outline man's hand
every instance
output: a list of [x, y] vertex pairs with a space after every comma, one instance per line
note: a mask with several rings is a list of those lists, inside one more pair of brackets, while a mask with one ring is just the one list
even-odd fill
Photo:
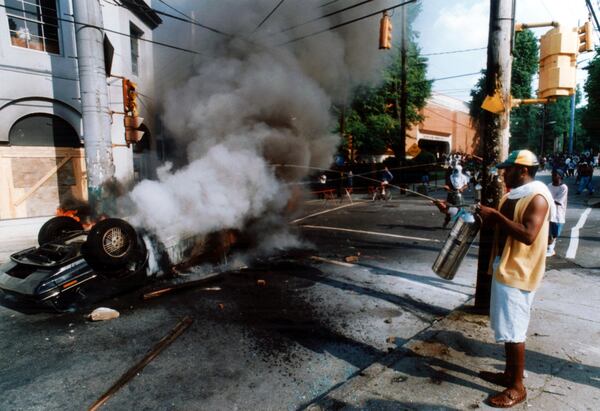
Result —
[[477, 208], [477, 212], [485, 223], [494, 223], [498, 215], [498, 211], [495, 208], [489, 207], [482, 205], [478, 205]]
[[446, 201], [440, 200], [436, 200], [431, 202], [433, 203], [433, 204], [437, 206], [437, 207], [441, 213], [447, 214], [448, 212], [449, 207]]

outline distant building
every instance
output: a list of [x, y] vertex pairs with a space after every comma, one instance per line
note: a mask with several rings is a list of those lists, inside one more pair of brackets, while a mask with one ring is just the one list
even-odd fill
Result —
[[412, 127], [407, 133], [406, 149], [416, 144], [423, 149], [438, 155], [443, 153], [460, 152], [474, 155], [474, 142], [475, 130], [472, 126], [467, 103], [457, 99], [439, 94], [433, 94], [421, 112], [425, 119], [419, 124]]
[[[68, 196], [85, 199], [87, 195], [85, 167], [85, 132], [82, 128], [80, 93], [72, 2], [89, 0], [4, 0], [0, 12], [0, 219], [52, 215], [63, 199]], [[131, 0], [126, 2], [102, 2], [103, 18], [106, 38], [114, 48], [111, 74], [126, 77], [139, 84], [138, 89], [147, 97], [141, 97], [140, 116], [146, 118], [146, 134], [138, 147], [127, 147], [124, 141], [123, 112], [121, 78], [108, 76], [110, 108], [113, 120], [111, 130], [116, 178], [121, 181], [128, 181], [148, 172], [144, 150], [152, 145], [152, 132], [151, 97], [154, 80], [153, 47], [140, 39], [152, 39], [152, 32], [162, 21], [143, 0]]]

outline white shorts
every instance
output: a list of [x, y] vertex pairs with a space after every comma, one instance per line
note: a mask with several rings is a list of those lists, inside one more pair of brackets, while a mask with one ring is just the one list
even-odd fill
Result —
[[526, 291], [505, 285], [497, 281], [494, 276], [492, 282], [490, 308], [490, 317], [491, 327], [494, 331], [496, 342], [500, 343], [504, 342], [519, 343], [525, 342], [530, 318], [530, 313], [535, 291]]

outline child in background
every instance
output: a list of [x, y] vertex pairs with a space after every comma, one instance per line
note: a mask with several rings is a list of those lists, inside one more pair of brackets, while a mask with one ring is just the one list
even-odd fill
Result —
[[554, 169], [552, 172], [552, 183], [548, 184], [548, 188], [553, 198], [556, 208], [556, 213], [551, 219], [548, 246], [546, 256], [550, 257], [555, 255], [555, 249], [556, 240], [561, 234], [565, 221], [567, 202], [568, 189], [567, 185], [563, 183], [564, 173], [562, 169]]

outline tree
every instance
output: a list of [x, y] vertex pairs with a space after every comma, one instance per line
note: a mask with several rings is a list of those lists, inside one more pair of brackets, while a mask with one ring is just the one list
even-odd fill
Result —
[[[511, 93], [513, 97], [521, 99], [532, 98], [532, 82], [534, 75], [538, 72], [539, 58], [539, 49], [537, 39], [531, 30], [524, 30], [516, 33], [512, 70]], [[510, 129], [511, 136], [509, 144], [511, 149], [528, 148], [532, 149], [539, 148], [539, 144], [542, 132], [541, 128], [542, 114], [542, 107], [531, 105], [523, 105], [512, 110]]]
[[581, 125], [590, 140], [596, 146], [591, 148], [598, 147], [598, 137], [600, 137], [600, 55], [598, 54], [600, 48], [597, 48], [594, 56], [587, 66], [588, 76], [584, 85], [584, 90], [587, 96], [587, 107], [580, 111], [581, 117]]
[[[402, 72], [401, 59], [401, 49], [396, 43], [391, 54], [389, 63], [382, 73], [382, 80], [378, 86], [362, 85], [356, 88], [353, 100], [349, 109], [345, 110], [345, 133], [352, 135], [354, 147], [360, 151], [382, 152], [389, 147], [396, 153], [401, 145], [399, 140], [400, 130], [400, 108], [399, 103], [401, 99], [400, 81]], [[426, 79], [427, 59], [420, 55], [421, 51], [416, 44], [418, 33], [409, 29], [413, 24], [409, 24], [407, 60], [407, 121], [408, 127], [421, 122], [423, 118], [420, 113], [431, 94], [431, 88], [432, 82]], [[414, 21], [422, 6], [418, 4], [413, 7], [409, 7], [408, 12], [409, 23]]]
[[[523, 99], [532, 97], [532, 80], [538, 69], [539, 51], [536, 37], [531, 30], [524, 30], [516, 34], [513, 55], [514, 56], [512, 68], [511, 95], [515, 98]], [[511, 149], [524, 148], [539, 149], [541, 134], [541, 108], [537, 106], [524, 105], [511, 110], [511, 119], [510, 130], [511, 136], [509, 144]], [[482, 111], [481, 106], [485, 98], [485, 89], [486, 73], [483, 69], [482, 76], [471, 91], [471, 100], [469, 104], [471, 120], [476, 131], [475, 142], [476, 147], [481, 147], [480, 140], [480, 122]]]

